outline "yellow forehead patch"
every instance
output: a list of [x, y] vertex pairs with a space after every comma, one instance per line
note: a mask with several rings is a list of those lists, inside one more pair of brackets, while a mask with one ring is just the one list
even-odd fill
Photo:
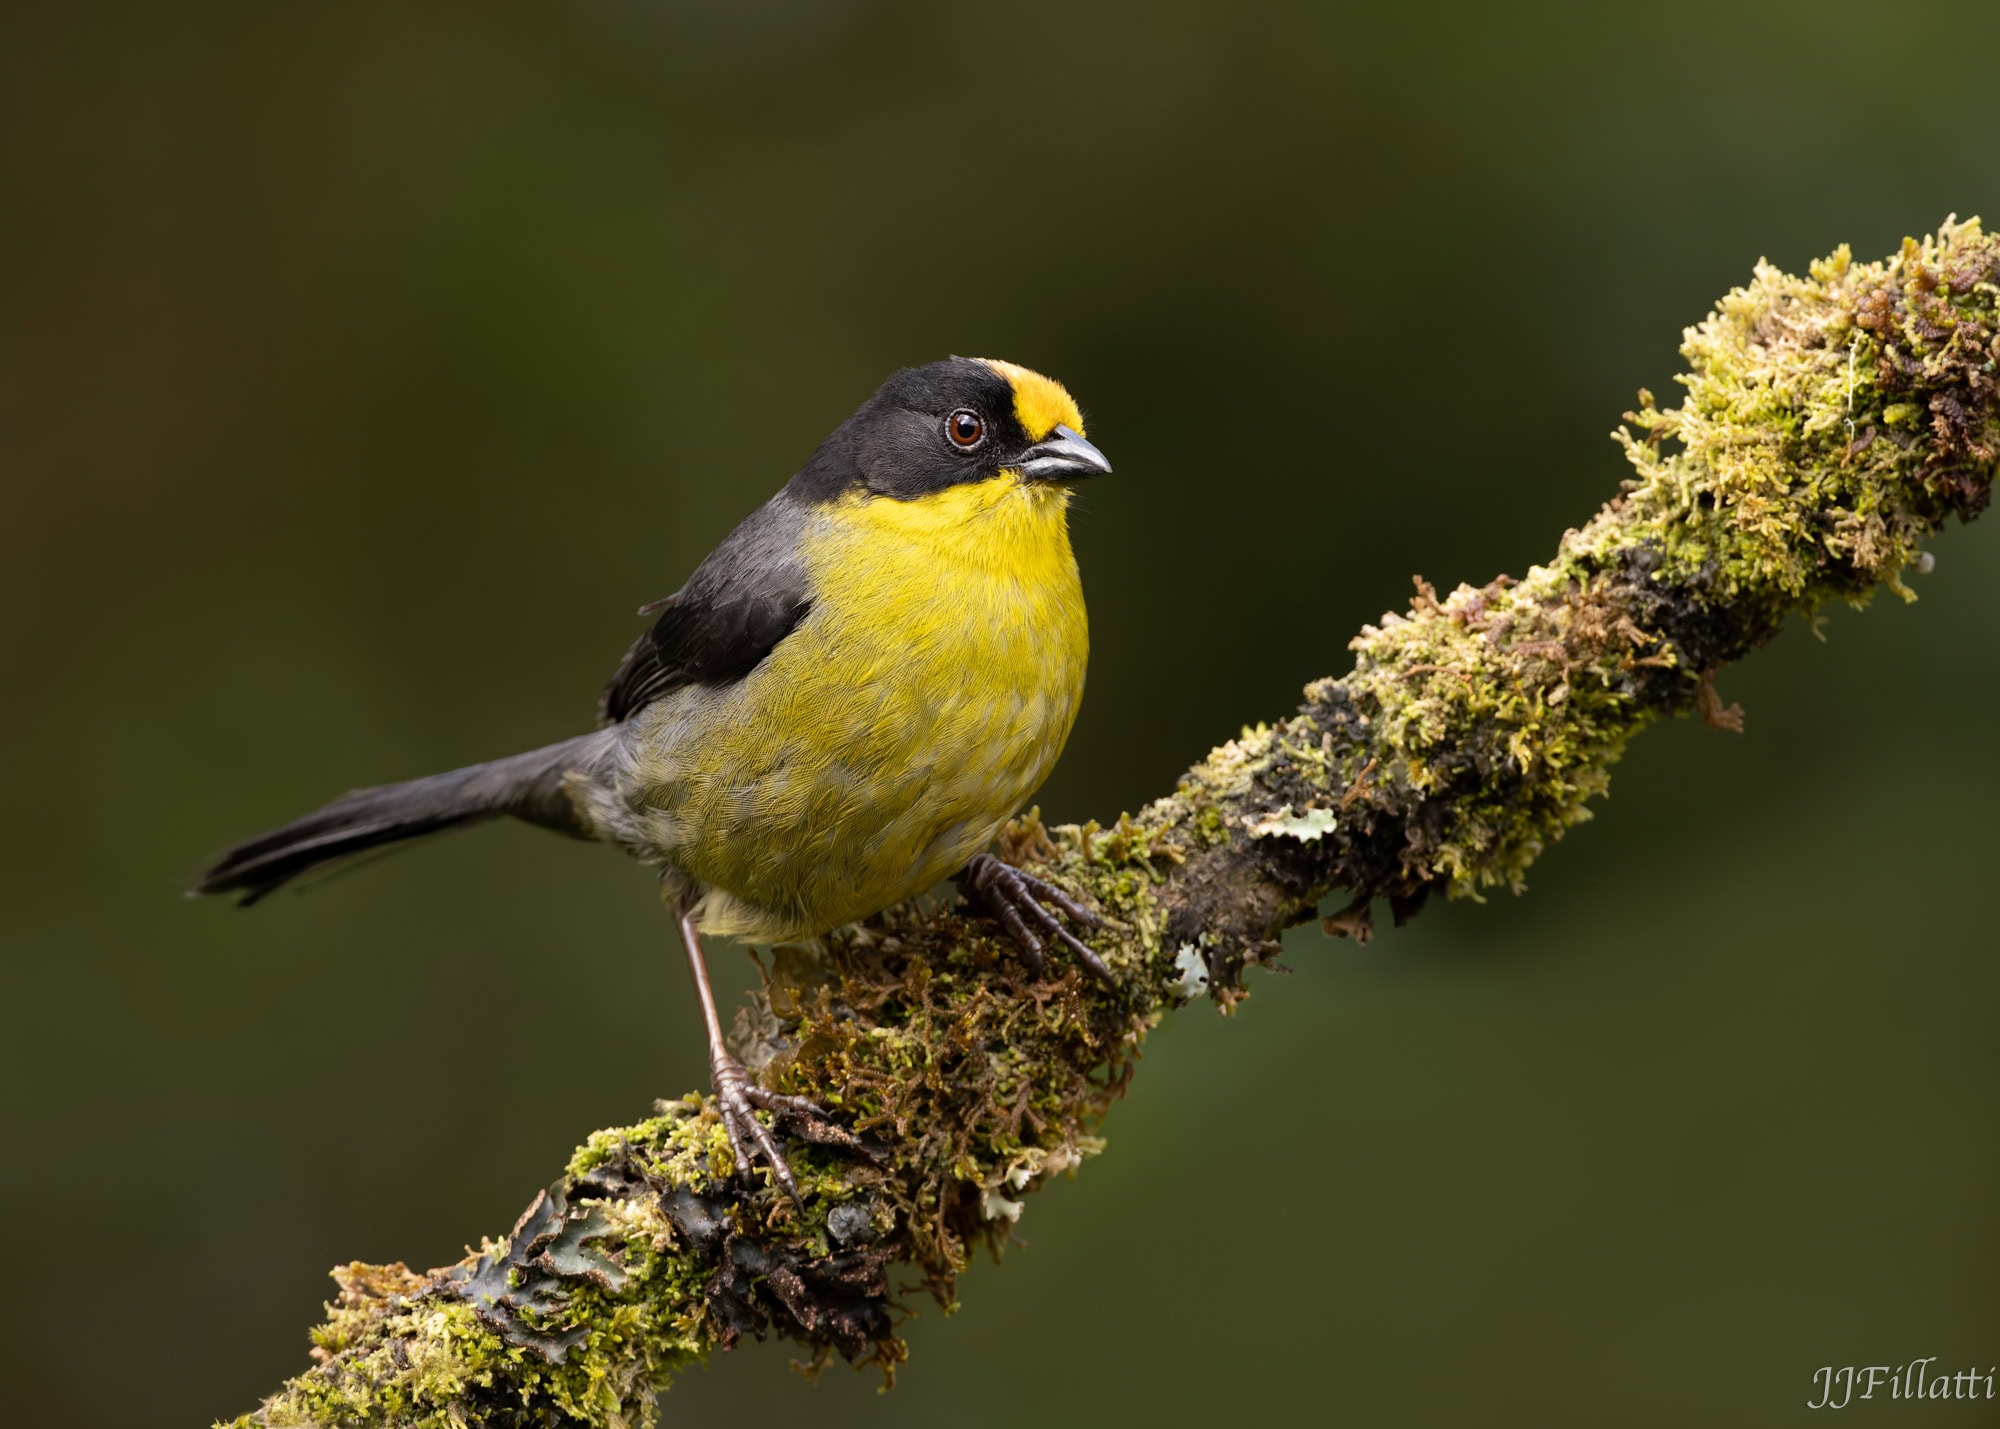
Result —
[[1009, 382], [1014, 391], [1016, 415], [1032, 441], [1041, 442], [1059, 425], [1067, 425], [1082, 436], [1084, 429], [1080, 412], [1073, 398], [1060, 383], [1024, 367], [998, 359], [980, 359]]

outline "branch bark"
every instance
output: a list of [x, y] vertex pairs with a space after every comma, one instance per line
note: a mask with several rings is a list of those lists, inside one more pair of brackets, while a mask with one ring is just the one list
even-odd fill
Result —
[[1714, 674], [1771, 638], [1790, 614], [1902, 584], [1929, 533], [1984, 510], [2000, 446], [2000, 248], [1975, 222], [1945, 227], [1880, 264], [1855, 264], [1844, 247], [1797, 278], [1764, 265], [1685, 338], [1687, 400], [1663, 410], [1646, 393], [1617, 434], [1635, 474], [1543, 567], [1441, 596], [1420, 579], [1410, 608], [1360, 632], [1351, 674], [1315, 682], [1291, 718], [1245, 730], [1188, 771], [1174, 792], [1110, 826], [1044, 828], [1033, 816], [1008, 827], [1005, 852], [1102, 909], [1112, 926], [1096, 943], [1120, 978], [1114, 994], [1065, 967], [1031, 978], [983, 922], [922, 902], [900, 905], [809, 950], [775, 949], [763, 989], [737, 1017], [738, 1049], [764, 1083], [835, 1108], [870, 1148], [793, 1145], [802, 1208], [757, 1179], [734, 1179], [730, 1144], [705, 1097], [660, 1104], [650, 1120], [593, 1134], [511, 1230], [459, 1264], [427, 1273], [356, 1263], [334, 1271], [340, 1292], [314, 1336], [313, 1365], [236, 1425], [650, 1425], [656, 1395], [680, 1368], [747, 1335], [773, 1334], [892, 1373], [906, 1353], [893, 1328], [896, 1299], [923, 1288], [947, 1302], [974, 1249], [999, 1246], [1027, 1194], [1096, 1152], [1095, 1128], [1130, 1076], [1142, 1039], [1165, 1013], [1206, 996], [1226, 1009], [1244, 995], [1243, 978], [1337, 889], [1348, 899], [1325, 930], [1366, 939], [1378, 901], [1401, 923], [1432, 897], [1518, 884], [1542, 848], [1587, 816], [1626, 740], [1658, 716], [1693, 713], [1728, 728]]

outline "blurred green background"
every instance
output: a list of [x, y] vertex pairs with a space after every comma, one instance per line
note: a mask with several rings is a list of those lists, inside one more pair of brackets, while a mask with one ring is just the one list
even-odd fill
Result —
[[[1420, 572], [1443, 585], [1525, 568], [1613, 491], [1625, 468], [1605, 435], [1640, 384], [1670, 392], [1678, 335], [1763, 254], [1793, 270], [1845, 239], [1873, 258], [1954, 211], [2000, 217], [1991, 72], [2000, 19], [1992, 3], [1314, 6], [581, 0], [577, 4], [12, 6], [0, 27], [0, 647], [9, 816], [0, 830], [0, 1206], [7, 1232], [0, 1366], [8, 1422], [145, 1428], [241, 1411], [299, 1367], [335, 1261], [442, 1263], [511, 1220], [582, 1135], [705, 1080], [694, 1005], [648, 877], [611, 853], [510, 826], [441, 842], [248, 914], [178, 896], [206, 854], [344, 790], [508, 752], [578, 731], [638, 620], [889, 371], [951, 352], [1008, 356], [1069, 382], [1118, 473], [1088, 488], [1074, 522], [1096, 637], [1089, 698], [1043, 807], [1056, 819], [1116, 816], [1246, 720], [1280, 714]], [[837, 1370], [807, 1386], [782, 1345], [748, 1346], [677, 1386], [667, 1415], [703, 1425], [1208, 1424], [1259, 1417], [1369, 1424], [1752, 1425], [1802, 1420], [1821, 1364], [2000, 1361], [2000, 1091], [1991, 822], [2000, 783], [2000, 522], [1943, 535], [1919, 605], [1833, 612], [1824, 646], [1799, 627], [1722, 682], [1750, 720], [1741, 738], [1679, 722], [1638, 741], [1597, 819], [1542, 861], [1529, 897], [1440, 907], [1363, 949], [1306, 932], [1235, 1020], [1190, 1011], [1157, 1037], [1099, 1161], [1030, 1204], [1019, 1253], [967, 1276], [960, 1315], [920, 1314], [899, 1388]], [[1994, 1423], [1994, 1406], [1876, 1404], [1885, 1422]]]

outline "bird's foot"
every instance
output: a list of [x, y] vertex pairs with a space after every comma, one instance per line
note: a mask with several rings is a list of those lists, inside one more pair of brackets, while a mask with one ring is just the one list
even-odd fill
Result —
[[1070, 951], [1093, 975], [1108, 986], [1116, 986], [1114, 976], [1101, 957], [1057, 919], [1056, 912], [1085, 927], [1101, 927], [1103, 920], [1060, 889], [989, 854], [980, 854], [971, 860], [957, 880], [968, 899], [999, 921], [1019, 948], [1031, 971], [1039, 975], [1045, 966], [1045, 938], [1051, 938]]
[[735, 1154], [737, 1171], [746, 1176], [759, 1153], [771, 1168], [778, 1186], [796, 1203], [802, 1202], [797, 1182], [771, 1130], [754, 1114], [760, 1109], [771, 1112], [775, 1123], [790, 1123], [804, 1140], [866, 1152], [865, 1146], [847, 1130], [833, 1121], [825, 1110], [807, 1098], [770, 1091], [756, 1083], [737, 1059], [724, 1055], [713, 1060], [712, 1077], [716, 1102]]

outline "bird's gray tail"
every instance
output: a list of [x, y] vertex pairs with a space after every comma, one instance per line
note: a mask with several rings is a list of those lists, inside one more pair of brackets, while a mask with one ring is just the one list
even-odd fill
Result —
[[563, 786], [567, 773], [592, 769], [609, 751], [613, 731], [604, 730], [500, 760], [401, 783], [354, 791], [291, 823], [227, 850], [190, 890], [197, 894], [239, 893], [245, 907], [310, 870], [341, 858], [505, 814], [587, 838], [592, 834], [578, 816]]

